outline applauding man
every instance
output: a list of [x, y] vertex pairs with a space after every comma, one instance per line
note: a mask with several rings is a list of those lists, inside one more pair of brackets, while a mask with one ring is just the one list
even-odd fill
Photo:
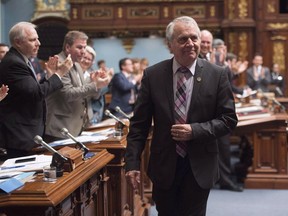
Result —
[[72, 65], [71, 59], [67, 59], [61, 66], [54, 59], [58, 57], [52, 57], [56, 63], [49, 62], [48, 66], [57, 63], [57, 67], [51, 68], [50, 77], [42, 81], [42, 83], [38, 83], [32, 66], [29, 60], [32, 57], [36, 57], [39, 49], [40, 43], [34, 24], [27, 22], [20, 22], [13, 26], [9, 33], [10, 42], [12, 46], [1, 62], [0, 67], [0, 84], [9, 86], [9, 93], [5, 99], [0, 104], [0, 147], [7, 149], [7, 157], [9, 158], [28, 155], [35, 144], [33, 140], [36, 135], [42, 136], [44, 134], [46, 111], [46, 105], [45, 98], [53, 92], [63, 87], [61, 77], [69, 70]]

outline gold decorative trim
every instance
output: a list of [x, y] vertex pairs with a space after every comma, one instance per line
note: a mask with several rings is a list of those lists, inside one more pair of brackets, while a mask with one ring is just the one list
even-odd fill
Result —
[[285, 36], [278, 35], [276, 36], [271, 37], [272, 42], [273, 41], [278, 40], [286, 41], [287, 39], [287, 37]]
[[236, 45], [235, 40], [235, 33], [234, 32], [230, 32], [229, 34], [228, 32], [228, 36], [229, 48], [229, 52], [236, 54], [235, 53], [235, 43]]
[[268, 23], [267, 26], [268, 28], [277, 29], [284, 29], [288, 28], [288, 23]]
[[141, 7], [137, 6], [139, 7], [128, 7], [127, 10], [128, 13], [127, 18], [130, 19], [144, 19], [142, 18], [149, 19], [155, 19], [159, 18], [159, 7], [156, 6], [152, 7], [151, 6], [149, 7], [145, 6]]
[[275, 2], [269, 2], [267, 5], [267, 12], [270, 13], [275, 13], [276, 11], [275, 6]]
[[205, 18], [205, 6], [201, 5], [197, 6], [185, 6], [187, 7], [181, 6], [175, 6], [174, 9], [174, 17], [183, 16], [190, 16], [194, 18]]
[[[179, 0], [75, 0], [70, 0], [70, 3], [78, 4], [81, 3], [99, 3], [130, 3], [136, 3], [145, 2], [143, 3], [151, 2], [155, 3], [159, 2], [163, 2], [167, 3], [167, 1], [170, 3], [171, 2], [179, 2]], [[185, 1], [194, 2], [199, 2], [199, 0], [187, 0]]]
[[128, 54], [130, 54], [134, 46], [134, 39], [130, 38], [124, 38], [126, 39], [122, 39], [122, 45]]
[[164, 18], [168, 18], [169, 16], [169, 9], [166, 5], [163, 9], [163, 12], [164, 16], [163, 14]]
[[273, 46], [273, 63], [278, 63], [281, 71], [285, 71], [285, 47], [284, 42], [274, 41]]
[[240, 0], [238, 5], [239, 13], [239, 18], [246, 18], [248, 15], [248, 4], [246, 0]]
[[75, 8], [73, 8], [72, 11], [72, 17], [73, 19], [77, 19], [78, 17], [78, 10]]
[[228, 5], [228, 16], [230, 20], [233, 19], [234, 19], [235, 15], [235, 5], [234, 0], [229, 0]]
[[52, 17], [63, 18], [67, 20], [71, 19], [69, 17], [68, 11], [69, 12], [68, 8], [68, 4], [67, 0], [53, 0], [55, 1], [49, 0], [35, 0], [35, 9], [33, 17], [31, 20], [33, 22], [39, 19], [47, 17]]
[[210, 9], [210, 17], [215, 17], [216, 11], [215, 6], [211, 6]]
[[112, 19], [113, 17], [113, 7], [103, 7], [93, 6], [95, 7], [89, 6], [87, 6], [82, 8], [82, 14], [83, 20], [92, 20], [96, 18], [99, 20], [103, 20]]
[[239, 58], [243, 60], [246, 59], [248, 59], [248, 53], [247, 48], [248, 40], [247, 42], [248, 36], [246, 32], [243, 32], [239, 34], [239, 43], [240, 47], [239, 52]]
[[123, 8], [121, 7], [119, 7], [117, 11], [118, 17], [119, 18], [123, 18]]

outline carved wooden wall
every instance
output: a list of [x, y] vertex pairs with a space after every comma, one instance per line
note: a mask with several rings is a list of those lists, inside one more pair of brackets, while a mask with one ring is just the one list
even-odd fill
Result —
[[[273, 63], [278, 63], [284, 76], [287, 72], [288, 64], [286, 60], [287, 56], [288, 14], [288, 5], [285, 10], [285, 1], [279, 0], [216, 0], [212, 1], [198, 0], [169, 0], [147, 0], [126, 0], [122, 1], [108, 0], [70, 0], [71, 6], [69, 28], [77, 29], [85, 31], [92, 37], [107, 37], [114, 36], [120, 38], [147, 37], [151, 35], [155, 35], [164, 37], [165, 33], [165, 28], [169, 21], [178, 16], [185, 15], [191, 16], [196, 19], [199, 24], [201, 29], [207, 29], [211, 31], [215, 37], [222, 37], [225, 41], [228, 47], [228, 51], [234, 53], [241, 59], [251, 62], [253, 57], [256, 52], [262, 54], [264, 58], [264, 64], [271, 68]], [[239, 80], [239, 85], [245, 85], [246, 75], [242, 74]], [[288, 83], [286, 79], [286, 87]]]
[[185, 15], [194, 17], [203, 28], [212, 28], [214, 32], [219, 33], [219, 25], [223, 17], [223, 0], [213, 0], [209, 1], [193, 0], [188, 1], [178, 0], [156, 0], [152, 1], [142, 0], [126, 0], [120, 1], [110, 0], [70, 0], [71, 7], [70, 14], [71, 19], [69, 25], [70, 29], [77, 29], [85, 31], [92, 37], [104, 37], [115, 36], [119, 38], [136, 37], [147, 37], [151, 35], [165, 36], [165, 29], [168, 23], [175, 17]]
[[[228, 51], [235, 53], [241, 59], [245, 59], [251, 62], [253, 57], [256, 52], [263, 55], [264, 65], [271, 68], [274, 62], [280, 64], [281, 71], [284, 76], [288, 73], [287, 69], [288, 65], [287, 57], [288, 43], [287, 45], [288, 27], [288, 11], [280, 8], [280, 4], [283, 8], [283, 0], [261, 0], [257, 1], [249, 0], [224, 0], [225, 10], [225, 17], [221, 26], [224, 32], [224, 39], [228, 46]], [[240, 80], [240, 84], [245, 84], [245, 74], [242, 74]], [[285, 89], [285, 95], [288, 95], [288, 88]], [[284, 80], [287, 87], [288, 85], [288, 79]]]
[[[123, 39], [123, 44], [129, 48], [133, 42], [133, 38], [141, 37], [156, 36], [164, 37], [167, 24], [174, 18], [178, 16], [187, 15], [196, 19], [201, 29], [207, 29], [211, 31], [215, 37], [223, 38], [228, 47], [228, 51], [234, 53], [242, 60], [247, 60], [251, 63], [253, 57], [256, 52], [263, 54], [264, 65], [271, 68], [273, 63], [278, 63], [284, 76], [288, 73], [287, 69], [288, 67], [287, 55], [288, 45], [287, 41], [288, 35], [288, 5], [287, 0], [209, 0], [109, 0], [55, 0], [52, 2], [58, 2], [53, 4], [43, 0], [35, 0], [36, 10], [32, 21], [39, 22], [39, 18], [43, 20], [50, 17], [53, 12], [55, 17], [61, 17], [67, 21], [69, 29], [73, 29], [85, 31], [92, 38], [96, 38], [115, 37]], [[245, 85], [246, 75], [242, 74], [238, 80], [240, 85]], [[285, 79], [286, 87], [288, 86], [288, 79]], [[286, 88], [286, 95], [288, 95], [288, 88]], [[67, 6], [69, 1], [70, 7]]]

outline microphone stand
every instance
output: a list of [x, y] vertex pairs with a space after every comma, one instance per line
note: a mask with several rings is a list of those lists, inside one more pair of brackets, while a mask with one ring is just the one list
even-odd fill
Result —
[[115, 127], [115, 131], [114, 135], [115, 137], [119, 137], [123, 136], [123, 130], [126, 125], [124, 125], [126, 124], [114, 115], [113, 115], [108, 109], [104, 111], [105, 115], [116, 120]]
[[84, 160], [88, 159], [94, 156], [96, 154], [92, 152], [89, 152], [89, 149], [82, 143], [77, 140], [76, 139], [72, 134], [70, 134], [66, 128], [62, 128], [60, 132], [65, 136], [71, 139], [76, 143], [75, 148], [77, 149], [81, 149], [83, 152], [83, 156]]
[[119, 106], [117, 106], [115, 107], [115, 111], [116, 111], [124, 116], [128, 119], [130, 119], [130, 117], [124, 112], [123, 112]]
[[39, 135], [37, 135], [34, 137], [34, 141], [38, 144], [42, 145], [45, 148], [50, 152], [52, 153], [52, 161], [50, 165], [52, 168], [52, 166], [56, 167], [56, 177], [60, 177], [63, 176], [63, 171], [64, 163], [69, 161], [68, 160], [68, 159], [57, 151], [50, 146], [45, 142], [43, 140]]

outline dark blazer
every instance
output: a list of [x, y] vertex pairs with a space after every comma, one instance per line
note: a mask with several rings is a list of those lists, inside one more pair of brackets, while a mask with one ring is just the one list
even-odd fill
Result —
[[112, 97], [108, 108], [113, 112], [114, 111], [116, 106], [118, 106], [127, 114], [132, 112], [134, 107], [133, 104], [129, 104], [129, 101], [131, 97], [131, 89], [132, 89], [136, 92], [136, 85], [129, 81], [122, 72], [121, 72], [114, 75], [110, 83], [110, 89]]
[[260, 78], [259, 80], [255, 80], [254, 77], [254, 66], [248, 68], [246, 74], [247, 74], [246, 79], [247, 77], [247, 84], [250, 88], [254, 90], [258, 90], [260, 89], [264, 92], [268, 92], [269, 90], [269, 88], [268, 87], [271, 81], [271, 76], [269, 68], [262, 66], [262, 70], [264, 71], [264, 78]]
[[[151, 179], [153, 183], [164, 189], [170, 188], [174, 178], [177, 158], [176, 145], [171, 135], [171, 126], [175, 124], [174, 117], [173, 74], [172, 69], [172, 64], [173, 60], [166, 60], [146, 69], [143, 77], [134, 112], [134, 116], [131, 118], [129, 132], [127, 139], [128, 142], [126, 152], [126, 171], [133, 170], [140, 170], [140, 161], [141, 153], [145, 146], [148, 133], [153, 119], [153, 135], [150, 150], [150, 157], [148, 169], [148, 175]], [[198, 184], [203, 188], [210, 189], [219, 178], [218, 157], [218, 148], [216, 139], [232, 131], [237, 126], [237, 117], [235, 113], [235, 109], [233, 96], [227, 74], [224, 69], [198, 58], [195, 71], [193, 92], [187, 118], [187, 122], [192, 126], [193, 139], [188, 142], [188, 154], [192, 171]]]
[[5, 56], [0, 64], [0, 84], [8, 85], [9, 89], [8, 95], [4, 100], [0, 102], [0, 145], [5, 148], [28, 151], [32, 149], [35, 144], [33, 140], [36, 135], [44, 136], [44, 126], [46, 111], [45, 97], [54, 91], [62, 87], [63, 86], [61, 81], [57, 75], [53, 75], [49, 80], [45, 80], [41, 83], [38, 83], [35, 78], [31, 69], [27, 65], [22, 55], [17, 50], [12, 47], [8, 53]]

